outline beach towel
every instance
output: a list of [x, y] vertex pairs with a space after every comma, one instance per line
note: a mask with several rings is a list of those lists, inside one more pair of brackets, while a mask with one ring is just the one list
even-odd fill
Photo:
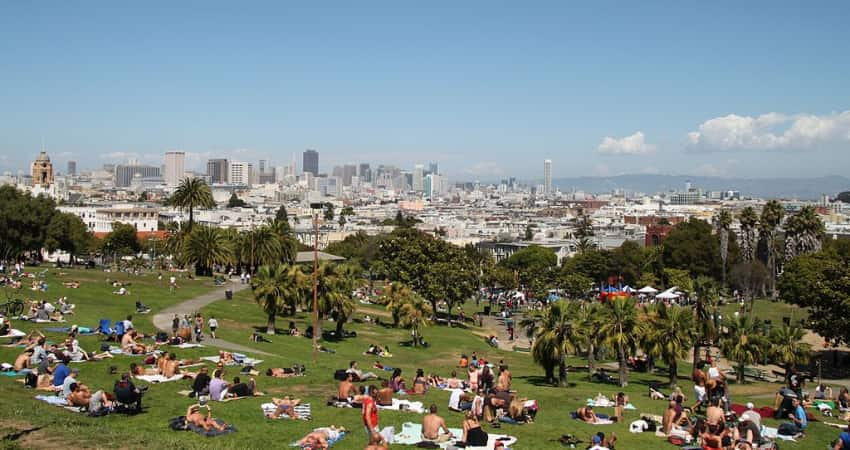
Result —
[[[69, 333], [71, 328], [72, 327], [48, 327], [43, 330], [47, 332], [62, 333]], [[77, 334], [83, 336], [96, 334], [96, 330], [90, 328], [84, 327], [78, 327]]]
[[[415, 445], [422, 441], [421, 436], [421, 424], [408, 422], [403, 424], [401, 431], [393, 436], [392, 443], [402, 445]], [[501, 441], [505, 447], [509, 447], [517, 442], [517, 438], [507, 435], [491, 434], [488, 435], [488, 445], [481, 447], [467, 446], [466, 449], [475, 450], [493, 450], [497, 441]], [[454, 446], [463, 435], [463, 430], [458, 428], [450, 428], [449, 431], [453, 434], [454, 438], [447, 442], [439, 444], [439, 447], [445, 449]]]
[[134, 378], [151, 383], [161, 383], [175, 381], [183, 379], [185, 375], [177, 374], [169, 378], [162, 375], [140, 375], [134, 376]]
[[[233, 355], [235, 362], [226, 365], [238, 365], [253, 366], [261, 364], [264, 360], [253, 359], [241, 354], [234, 353]], [[220, 358], [217, 354], [216, 356], [201, 357], [202, 361], [203, 360], [212, 362], [218, 364]]]
[[391, 406], [384, 406], [378, 405], [378, 409], [390, 410], [403, 411], [407, 411], [421, 414], [425, 414], [425, 409], [423, 403], [417, 401], [413, 402], [406, 400], [402, 400], [394, 398], [393, 397]]
[[[295, 412], [301, 420], [312, 420], [311, 411], [311, 407], [309, 403], [297, 405], [293, 408]], [[265, 403], [261, 405], [264, 415], [268, 416], [273, 413], [277, 410], [277, 406], [273, 403]], [[288, 419], [292, 418], [285, 413], [278, 417], [278, 419]]]
[[[603, 407], [609, 407], [613, 408], [615, 406], [613, 402], [610, 401], [606, 402], [599, 402], [589, 398], [586, 401], [586, 405], [596, 408]], [[624, 407], [625, 410], [636, 410], [637, 408], [631, 403], [627, 403]]]
[[26, 336], [26, 333], [20, 330], [16, 329], [11, 329], [9, 333], [4, 335], [0, 335], [0, 338], [11, 338], [22, 337]]
[[204, 347], [202, 344], [192, 343], [183, 343], [178, 345], [174, 346], [175, 347], [183, 349], [195, 348], [199, 348]]
[[71, 406], [66, 399], [59, 397], [55, 395], [37, 395], [34, 399], [42, 401], [54, 406], [60, 407], [67, 410], [79, 413], [85, 409], [81, 407]]

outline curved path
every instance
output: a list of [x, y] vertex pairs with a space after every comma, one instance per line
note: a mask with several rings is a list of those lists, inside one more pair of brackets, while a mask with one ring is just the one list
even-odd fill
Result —
[[[205, 306], [211, 303], [225, 298], [225, 290], [231, 289], [236, 293], [250, 286], [246, 284], [238, 284], [230, 283], [218, 289], [214, 290], [202, 295], [174, 305], [161, 311], [153, 316], [153, 323], [155, 327], [162, 331], [170, 334], [173, 316], [177, 314], [181, 316], [185, 314], [193, 314], [201, 309]], [[204, 340], [204, 344], [242, 353], [252, 353], [273, 356], [270, 353], [220, 339], [214, 339], [207, 336]]]

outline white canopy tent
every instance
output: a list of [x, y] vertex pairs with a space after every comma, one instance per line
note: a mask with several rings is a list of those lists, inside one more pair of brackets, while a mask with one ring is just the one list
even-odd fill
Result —
[[639, 293], [646, 294], [655, 294], [659, 292], [658, 290], [650, 286], [646, 286], [638, 290]]
[[675, 292], [676, 287], [669, 289], [657, 295], [656, 294], [656, 299], [676, 299], [680, 297], [679, 293]]

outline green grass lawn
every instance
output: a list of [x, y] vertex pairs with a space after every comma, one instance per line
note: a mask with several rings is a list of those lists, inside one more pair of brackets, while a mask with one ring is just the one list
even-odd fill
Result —
[[[770, 320], [773, 327], [781, 326], [784, 318], [788, 318], [792, 324], [796, 324], [808, 317], [808, 312], [806, 309], [777, 300], [763, 299], [757, 299], [754, 304], [752, 314], [760, 320]], [[740, 304], [734, 303], [724, 305], [719, 309], [724, 317], [731, 316], [736, 312], [749, 314], [749, 311], [741, 312]]]
[[[394, 357], [383, 359], [384, 364], [402, 368], [409, 377], [418, 367], [447, 377], [463, 352], [475, 351], [493, 361], [504, 359], [514, 374], [514, 387], [521, 396], [539, 400], [541, 409], [534, 424], [517, 426], [503, 425], [500, 430], [484, 429], [518, 436], [517, 449], [560, 448], [554, 440], [563, 434], [572, 433], [586, 440], [596, 431], [615, 432], [621, 437], [617, 449], [675, 448], [651, 434], [629, 434], [627, 423], [638, 418], [640, 412], [661, 414], [666, 404], [662, 401], [651, 401], [647, 396], [647, 383], [666, 380], [663, 375], [631, 374], [627, 391], [639, 412], [626, 411], [626, 424], [591, 426], [569, 419], [569, 413], [599, 392], [613, 396], [619, 389], [615, 386], [586, 382], [586, 373], [570, 373], [570, 388], [551, 387], [542, 383], [542, 372], [527, 354], [493, 350], [471, 329], [432, 326], [423, 330], [426, 339], [431, 345], [428, 349], [400, 347], [397, 342], [409, 339], [409, 331], [362, 323], [348, 323], [346, 329], [358, 331], [358, 338], [323, 344], [337, 353], [319, 353], [314, 363], [310, 339], [286, 336], [271, 336], [272, 343], [250, 343], [248, 338], [255, 326], [265, 326], [266, 317], [245, 290], [229, 301], [223, 299], [203, 309], [204, 316], [215, 315], [221, 324], [218, 337], [275, 354], [265, 359], [260, 369], [303, 363], [308, 367], [306, 377], [281, 380], [258, 376], [259, 388], [271, 396], [293, 395], [313, 404], [313, 422], [263, 419], [259, 406], [269, 398], [254, 398], [213, 405], [214, 415], [236, 425], [237, 433], [212, 439], [187, 432], [173, 432], [166, 426], [169, 418], [183, 414], [192, 400], [175, 394], [190, 385], [182, 381], [152, 386], [145, 397], [146, 413], [135, 416], [114, 415], [101, 418], [89, 418], [32, 400], [35, 394], [10, 378], [0, 377], [0, 436], [16, 430], [39, 428], [15, 441], [2, 440], [0, 446], [51, 448], [63, 445], [86, 447], [155, 448], [273, 448], [286, 446], [314, 427], [335, 424], [354, 430], [334, 447], [340, 449], [361, 449], [366, 445], [358, 410], [325, 408], [324, 401], [337, 387], [332, 378], [333, 369], [346, 368], [350, 360], [357, 360], [365, 370], [376, 360], [361, 354], [371, 342], [389, 346]], [[102, 317], [115, 317], [132, 311], [136, 290], [146, 304], [159, 309], [211, 288], [209, 281], [184, 282], [182, 289], [173, 295], [153, 276], [132, 279], [131, 298], [111, 297], [103, 279], [109, 275], [96, 272], [78, 272], [84, 288], [66, 294], [78, 304], [80, 323]], [[141, 358], [117, 357], [113, 360], [81, 364], [81, 381], [97, 389], [110, 389], [116, 377], [106, 373], [111, 364], [123, 369]], [[751, 400], [760, 405], [770, 404], [777, 385], [757, 383], [731, 387], [736, 404]], [[803, 442], [782, 444], [782, 449], [824, 449], [838, 431], [814, 422]], [[448, 392], [433, 391], [415, 400], [437, 404], [450, 427], [459, 427], [462, 416], [447, 411]], [[380, 413], [381, 426], [400, 426], [407, 421], [421, 421], [421, 416], [409, 413]], [[293, 319], [302, 331], [310, 323], [310, 313], [300, 313], [293, 318], [279, 317], [277, 326], [283, 329]], [[215, 354], [214, 348], [177, 351], [179, 357], [194, 357]], [[1, 347], [0, 360], [11, 362], [19, 350]], [[84, 347], [95, 347], [97, 338], [85, 338]], [[65, 293], [51, 283], [50, 297]], [[143, 329], [151, 324], [137, 317], [134, 321]], [[687, 396], [693, 392], [689, 381], [682, 382]], [[376, 306], [366, 309], [370, 315], [381, 312]], [[236, 375], [236, 369], [230, 369], [226, 378]], [[15, 327], [27, 329], [26, 324], [15, 322]], [[686, 377], [685, 363], [679, 376]], [[325, 330], [335, 325], [325, 322]], [[577, 359], [572, 364], [585, 364]]]

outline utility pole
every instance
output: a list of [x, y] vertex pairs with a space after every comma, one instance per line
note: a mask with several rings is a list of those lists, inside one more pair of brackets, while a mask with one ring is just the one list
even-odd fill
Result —
[[316, 362], [318, 350], [318, 336], [319, 332], [318, 317], [318, 281], [317, 277], [318, 267], [318, 242], [319, 238], [318, 229], [318, 211], [323, 207], [322, 203], [311, 203], [311, 207], [313, 214], [314, 236], [314, 256], [313, 279], [313, 360]]

